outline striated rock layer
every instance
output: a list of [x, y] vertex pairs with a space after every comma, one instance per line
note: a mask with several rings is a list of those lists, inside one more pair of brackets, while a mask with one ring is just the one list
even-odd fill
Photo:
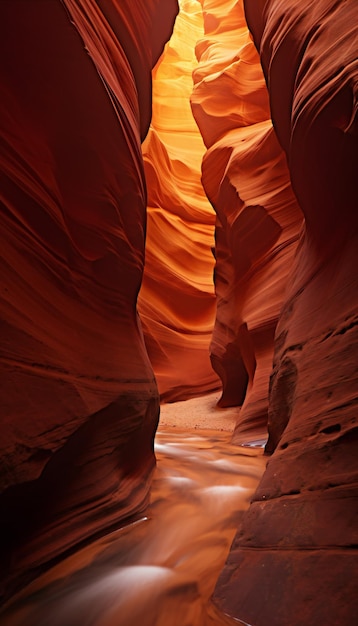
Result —
[[358, 200], [356, 170], [358, 153], [357, 98], [358, 72], [357, 41], [358, 4], [353, 0], [284, 1], [268, 0], [264, 3], [250, 1], [245, 4], [248, 23], [260, 52], [269, 90], [272, 116], [279, 140], [286, 153], [294, 189], [305, 217], [305, 232], [289, 282], [289, 289], [276, 332], [274, 366], [270, 384], [269, 433], [267, 451], [273, 454], [236, 539], [216, 589], [216, 601], [225, 612], [256, 626], [296, 626], [304, 624], [347, 625], [355, 622], [358, 608], [356, 583], [358, 572], [356, 547], [357, 543], [358, 481], [356, 455], [358, 430], [357, 419], [357, 269], [358, 264], [357, 215]]
[[288, 273], [296, 247], [303, 216], [292, 191], [285, 155], [277, 140], [270, 117], [269, 98], [258, 54], [249, 34], [241, 1], [226, 0], [222, 2], [202, 0], [205, 34], [196, 47], [199, 64], [194, 73], [195, 86], [191, 101], [193, 113], [208, 149], [203, 160], [203, 185], [216, 213], [216, 247], [215, 287], [217, 298], [217, 314], [211, 346], [211, 363], [224, 384], [220, 406], [242, 405], [234, 437], [237, 443], [266, 429], [268, 416], [268, 387], [273, 355], [273, 339], [279, 313], [283, 301]]
[[136, 300], [143, 273], [146, 194], [140, 139], [147, 133], [151, 112], [151, 70], [171, 32], [177, 8], [175, 0], [111, 1], [54, 1], [0, 2], [1, 45], [1, 294], [1, 435], [0, 510], [2, 582], [6, 593], [79, 542], [142, 511], [148, 499], [149, 479], [154, 463], [152, 444], [159, 413], [158, 394], [136, 313]]
[[214, 244], [214, 229], [215, 215], [201, 184], [201, 163], [205, 148], [190, 108], [190, 96], [193, 87], [192, 72], [197, 65], [194, 49], [196, 42], [203, 34], [203, 21], [201, 5], [195, 0], [181, 0], [179, 13], [171, 39], [153, 73], [153, 113], [151, 127], [143, 147], [144, 160], [148, 191], [148, 215], [145, 270], [138, 305], [149, 355], [153, 366], [162, 400], [182, 400], [217, 388], [220, 383], [210, 364], [209, 349], [215, 315], [215, 297], [213, 283], [214, 260], [211, 250]]

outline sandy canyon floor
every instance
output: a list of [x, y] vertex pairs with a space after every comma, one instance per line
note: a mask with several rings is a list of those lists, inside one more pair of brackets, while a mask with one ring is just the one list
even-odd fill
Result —
[[204, 429], [233, 432], [238, 413], [240, 409], [236, 408], [230, 408], [222, 409], [216, 406], [221, 395], [219, 391], [204, 396], [173, 403], [161, 404], [160, 427], [166, 427], [184, 429]]

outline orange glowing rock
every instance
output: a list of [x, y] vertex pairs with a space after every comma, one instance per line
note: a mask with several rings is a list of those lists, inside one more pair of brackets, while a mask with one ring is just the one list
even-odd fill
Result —
[[242, 405], [234, 438], [238, 443], [249, 431], [253, 435], [263, 430], [267, 423], [269, 377], [272, 365], [273, 339], [279, 312], [282, 304], [289, 270], [297, 242], [302, 216], [291, 187], [285, 156], [277, 140], [270, 118], [268, 95], [258, 55], [248, 31], [241, 2], [202, 0], [205, 35], [196, 47], [199, 65], [194, 74], [195, 88], [191, 99], [193, 112], [208, 149], [203, 159], [203, 184], [209, 199], [217, 212], [215, 285], [218, 302], [215, 327], [211, 347], [211, 362], [223, 382], [222, 406]]
[[215, 297], [213, 283], [214, 259], [211, 250], [214, 245], [214, 231], [215, 215], [201, 184], [201, 164], [205, 147], [190, 108], [190, 96], [193, 87], [192, 72], [197, 65], [194, 49], [196, 41], [203, 35], [202, 10], [197, 0], [181, 1], [181, 8], [171, 39], [153, 73], [153, 115], [149, 134], [143, 145], [144, 162], [148, 189], [148, 214], [145, 270], [138, 305], [148, 351], [157, 379], [162, 400], [184, 399], [219, 387], [219, 381], [210, 364], [209, 347], [215, 315]]
[[152, 443], [159, 412], [158, 393], [136, 315], [136, 299], [143, 271], [146, 197], [140, 138], [146, 133], [150, 118], [150, 73], [172, 28], [177, 6], [176, 1], [161, 3], [155, 0], [108, 2], [89, 0], [38, 3], [30, 0], [25, 3], [0, 2], [1, 46], [1, 266], [1, 460], [0, 517], [3, 569], [11, 562], [7, 593], [23, 576], [34, 575], [43, 565], [85, 539], [141, 511], [147, 502], [150, 476], [154, 463]]

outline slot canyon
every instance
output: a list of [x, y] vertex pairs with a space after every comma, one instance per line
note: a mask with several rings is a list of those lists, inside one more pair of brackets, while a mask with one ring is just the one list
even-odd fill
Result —
[[358, 614], [357, 330], [358, 206], [358, 2], [354, 0], [31, 0], [1, 0], [0, 261], [1, 372], [0, 505], [0, 625], [10, 626], [353, 626]]

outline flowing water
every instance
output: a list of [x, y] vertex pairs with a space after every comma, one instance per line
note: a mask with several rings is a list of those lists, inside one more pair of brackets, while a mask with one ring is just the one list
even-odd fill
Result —
[[157, 468], [154, 475], [151, 504], [144, 518], [93, 543], [67, 559], [39, 578], [19, 595], [0, 616], [0, 626], [223, 626], [241, 623], [218, 612], [210, 599], [220, 572], [225, 562], [233, 537], [263, 471], [265, 462], [260, 444], [240, 448], [229, 444], [230, 433], [215, 431], [184, 431], [174, 428], [161, 428], [156, 437]]

